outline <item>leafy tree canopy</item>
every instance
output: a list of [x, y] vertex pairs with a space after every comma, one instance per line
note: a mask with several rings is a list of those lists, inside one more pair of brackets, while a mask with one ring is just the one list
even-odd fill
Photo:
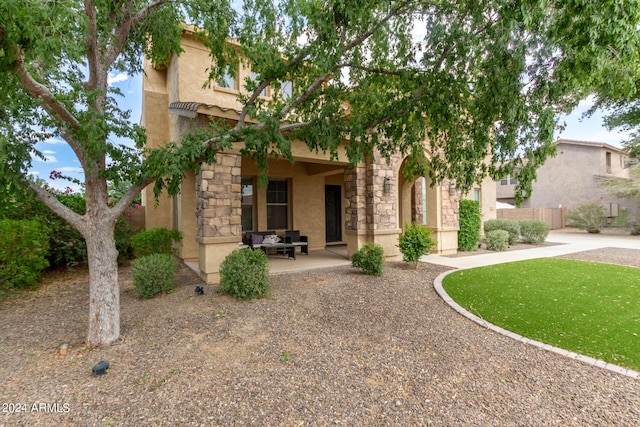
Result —
[[[528, 191], [536, 169], [553, 150], [551, 144], [558, 112], [569, 112], [581, 98], [611, 84], [614, 75], [626, 83], [615, 87], [622, 94], [634, 88], [640, 0], [446, 0], [180, 0], [61, 0], [41, 1], [5, 0], [0, 3], [0, 191], [14, 191], [17, 185], [29, 185], [52, 210], [62, 216], [86, 237], [90, 270], [103, 269], [92, 276], [92, 302], [107, 291], [116, 300], [102, 305], [91, 317], [89, 343], [111, 343], [119, 330], [109, 327], [117, 310], [117, 267], [112, 239], [113, 225], [124, 208], [150, 183], [176, 194], [185, 169], [197, 170], [200, 161], [213, 161], [217, 152], [236, 140], [244, 143], [244, 154], [252, 156], [264, 172], [269, 154], [291, 158], [290, 141], [300, 139], [312, 149], [336, 153], [339, 142], [346, 141], [349, 158], [354, 163], [377, 149], [386, 156], [400, 150], [410, 155], [410, 170], [429, 173], [434, 182], [451, 177], [463, 191], [488, 174], [495, 178], [518, 171], [519, 193]], [[117, 104], [122, 94], [108, 85], [108, 73], [138, 74], [143, 68], [143, 56], [160, 65], [179, 52], [183, 22], [195, 25], [212, 58], [210, 79], [221, 77], [227, 63], [239, 58], [260, 75], [256, 82], [245, 82], [250, 94], [243, 97], [239, 122], [230, 127], [217, 123], [165, 148], [144, 151], [145, 134]], [[74, 213], [26, 175], [34, 155], [41, 156], [34, 144], [52, 137], [61, 138], [71, 147], [84, 171], [85, 214]], [[269, 84], [275, 89], [293, 81], [293, 95], [265, 102], [258, 95]], [[132, 184], [116, 204], [109, 206], [107, 182]], [[132, 148], [115, 142], [116, 137], [132, 139]], [[428, 156], [423, 153], [422, 142], [428, 140]], [[227, 43], [232, 36], [239, 44]]]

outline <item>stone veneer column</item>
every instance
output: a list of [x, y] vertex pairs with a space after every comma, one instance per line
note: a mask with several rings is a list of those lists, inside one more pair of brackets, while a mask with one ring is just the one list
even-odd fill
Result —
[[345, 171], [345, 227], [347, 243], [347, 251], [349, 256], [359, 249], [366, 241], [366, 207], [367, 207], [365, 194], [366, 176], [366, 169], [364, 164], [360, 164], [355, 167], [349, 168]]
[[220, 265], [224, 259], [232, 250], [237, 248], [242, 237], [241, 224], [241, 156], [236, 154], [218, 154], [217, 163], [210, 165], [203, 165], [196, 182], [196, 204], [197, 234], [196, 239], [199, 244], [199, 262], [200, 276], [209, 283], [219, 282]]
[[[394, 173], [396, 161], [395, 157], [390, 163], [376, 153], [373, 158], [368, 157], [364, 163], [345, 172], [345, 193], [346, 203], [345, 214], [348, 255], [352, 254], [367, 242], [373, 242], [381, 245], [388, 257], [398, 256], [399, 252], [397, 246], [397, 238], [401, 230], [398, 227], [397, 220], [398, 216], [397, 185], [398, 180]], [[393, 184], [392, 192], [388, 194], [384, 192], [384, 186], [385, 178], [390, 178]]]
[[412, 201], [412, 221], [418, 224], [424, 225], [425, 223], [424, 215], [423, 196], [423, 187], [424, 179], [420, 177], [414, 181], [414, 185]]
[[457, 240], [459, 228], [459, 194], [451, 195], [449, 189], [450, 180], [446, 179], [439, 185], [440, 195], [440, 225], [433, 236], [437, 241], [437, 252], [441, 254], [452, 254], [457, 252], [458, 245]]

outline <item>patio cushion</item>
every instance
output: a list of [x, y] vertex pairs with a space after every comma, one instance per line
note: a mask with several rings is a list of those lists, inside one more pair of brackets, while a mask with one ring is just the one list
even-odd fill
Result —
[[264, 238], [264, 236], [263, 234], [253, 233], [251, 235], [251, 241], [253, 245], [256, 245], [261, 244]]

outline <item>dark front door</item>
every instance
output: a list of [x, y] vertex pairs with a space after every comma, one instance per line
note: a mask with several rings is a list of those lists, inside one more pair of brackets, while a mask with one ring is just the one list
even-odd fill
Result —
[[341, 186], [337, 185], [325, 185], [325, 202], [326, 224], [326, 242], [339, 242], [342, 240], [341, 235]]

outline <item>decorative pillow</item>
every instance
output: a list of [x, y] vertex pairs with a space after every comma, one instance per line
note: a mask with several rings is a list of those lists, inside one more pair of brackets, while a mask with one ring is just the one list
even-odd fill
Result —
[[265, 236], [263, 240], [263, 243], [268, 244], [274, 244], [279, 242], [279, 238], [275, 235], [268, 235], [270, 236]]
[[263, 242], [264, 236], [265, 235], [254, 233], [252, 233], [251, 238], [252, 244], [255, 245], [260, 244]]

